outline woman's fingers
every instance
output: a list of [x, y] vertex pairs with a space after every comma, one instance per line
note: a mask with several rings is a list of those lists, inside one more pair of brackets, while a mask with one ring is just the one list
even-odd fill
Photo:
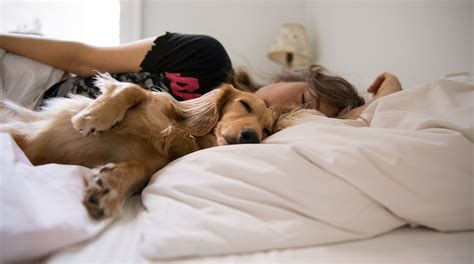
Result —
[[375, 94], [378, 90], [383, 82], [384, 82], [386, 77], [385, 74], [387, 73], [382, 73], [384, 74], [379, 75], [369, 87], [367, 90], [368, 92], [373, 93]]

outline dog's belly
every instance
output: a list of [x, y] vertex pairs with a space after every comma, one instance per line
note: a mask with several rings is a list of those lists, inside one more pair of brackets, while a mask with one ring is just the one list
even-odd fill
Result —
[[88, 105], [84, 103], [59, 112], [61, 113], [48, 120], [33, 122], [30, 126], [35, 133], [23, 139], [21, 135], [17, 141], [32, 163], [36, 165], [52, 163], [79, 165], [90, 167], [100, 166], [111, 162], [116, 163], [123, 161], [131, 161], [135, 160], [141, 163], [154, 168], [160, 168], [170, 161], [166, 150], [160, 148], [164, 140], [159, 133], [171, 123], [164, 115], [159, 118], [160, 123], [147, 124], [138, 112], [145, 105], [129, 110], [124, 120], [116, 127], [99, 135], [84, 136], [75, 129], [71, 122], [71, 117]]
[[52, 163], [79, 165], [90, 167], [100, 166], [111, 162], [116, 163], [123, 161], [129, 161], [136, 160], [143, 163], [150, 163], [152, 159], [158, 166], [167, 162], [167, 157], [162, 155], [148, 142], [144, 139], [125, 134], [117, 134], [112, 131], [106, 132], [102, 135], [98, 136], [92, 135], [85, 137], [71, 127], [63, 128], [62, 129], [41, 134], [33, 143], [26, 147], [25, 153], [30, 159], [32, 163], [36, 165]]

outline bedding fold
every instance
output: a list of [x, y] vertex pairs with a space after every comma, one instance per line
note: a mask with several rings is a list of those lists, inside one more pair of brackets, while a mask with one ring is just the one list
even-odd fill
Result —
[[51, 164], [40, 166], [33, 166], [9, 134], [0, 133], [0, 192], [0, 262], [32, 260], [43, 257], [57, 250], [74, 244], [92, 237], [105, 228], [112, 220], [97, 222], [89, 217], [81, 201], [84, 189], [83, 177], [90, 173], [89, 169], [78, 166]]

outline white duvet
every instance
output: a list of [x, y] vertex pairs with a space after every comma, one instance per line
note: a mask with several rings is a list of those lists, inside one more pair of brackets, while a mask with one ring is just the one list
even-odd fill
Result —
[[[407, 224], [426, 226], [439, 231], [474, 230], [474, 177], [473, 173], [474, 107], [474, 86], [447, 80], [441, 80], [385, 97], [372, 104], [362, 115], [368, 122], [361, 120], [338, 120], [317, 116], [307, 116], [301, 119], [299, 124], [284, 130], [268, 138], [264, 144], [224, 146], [196, 152], [173, 162], [156, 174], [141, 195], [145, 210], [139, 213], [138, 220], [142, 238], [139, 243], [140, 252], [145, 259], [156, 260], [250, 252], [261, 250], [310, 246], [366, 238], [381, 234]], [[28, 225], [19, 214], [5, 214], [5, 210], [14, 207], [22, 195], [21, 191], [15, 198], [1, 196], [2, 218], [24, 224], [17, 231], [28, 230]], [[80, 215], [84, 221], [75, 223], [80, 230], [90, 230], [94, 223]], [[3, 243], [6, 225], [1, 225], [2, 249], [22, 246], [20, 238], [15, 245]], [[70, 204], [80, 204], [79, 198], [70, 196]], [[95, 232], [83, 232], [82, 239], [92, 236]], [[11, 186], [1, 181], [2, 192]], [[30, 209], [16, 207], [17, 211]], [[74, 216], [62, 215], [66, 219]]]

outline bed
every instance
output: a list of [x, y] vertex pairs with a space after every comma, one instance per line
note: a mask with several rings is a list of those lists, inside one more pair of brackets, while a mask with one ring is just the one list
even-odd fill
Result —
[[299, 116], [297, 124], [272, 135], [263, 144], [223, 146], [192, 153], [173, 162], [155, 174], [143, 193], [129, 198], [120, 217], [116, 220], [92, 221], [80, 203], [83, 186], [81, 178], [91, 171], [78, 166], [51, 164], [33, 167], [7, 134], [1, 134], [2, 159], [1, 198], [2, 217], [0, 222], [1, 252], [3, 261], [40, 259], [50, 263], [85, 262], [178, 262], [187, 263], [296, 262], [300, 263], [333, 262], [472, 263], [474, 259], [474, 176], [473, 172], [474, 110], [474, 85], [449, 79], [440, 79], [384, 97], [370, 105], [358, 120], [336, 120], [317, 115]]

